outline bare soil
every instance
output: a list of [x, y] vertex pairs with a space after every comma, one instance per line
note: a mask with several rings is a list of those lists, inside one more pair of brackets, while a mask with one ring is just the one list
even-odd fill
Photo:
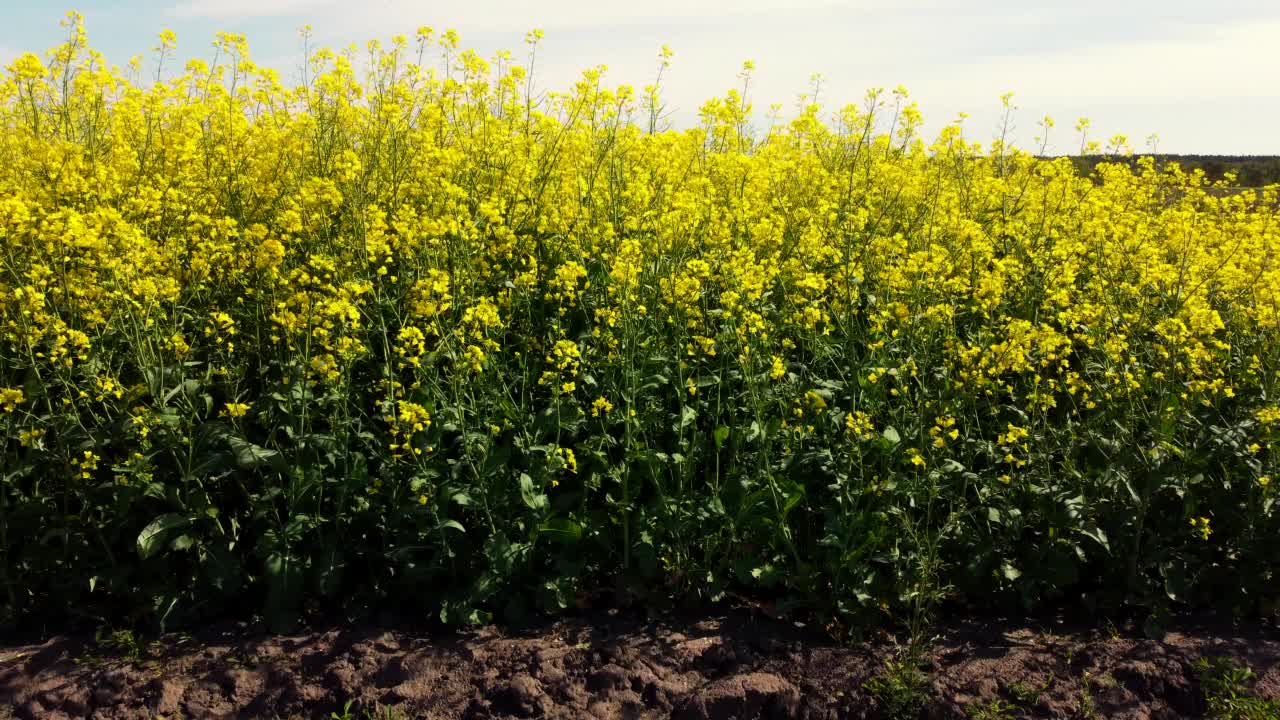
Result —
[[[104, 645], [90, 636], [62, 636], [24, 644], [0, 643], [0, 718], [327, 718], [350, 702], [354, 719], [364, 711], [394, 709], [394, 718], [737, 718], [886, 718], [886, 705], [866, 687], [899, 651], [891, 637], [844, 645], [808, 628], [752, 613], [736, 612], [716, 616], [647, 618], [627, 613], [599, 612], [519, 630], [490, 627], [460, 632], [346, 626], [285, 636], [261, 634], [240, 623], [210, 628], [194, 635], [163, 636], [140, 646]], [[1204, 716], [1205, 702], [1192, 664], [1199, 658], [1226, 655], [1251, 666], [1258, 675], [1250, 691], [1263, 698], [1280, 698], [1280, 633], [1274, 625], [1183, 622], [1158, 642], [1126, 628], [1082, 630], [1054, 620], [1033, 624], [985, 619], [956, 622], [940, 629], [924, 666], [930, 678], [922, 718], [966, 718], [1000, 703], [1007, 718], [1190, 718]]]

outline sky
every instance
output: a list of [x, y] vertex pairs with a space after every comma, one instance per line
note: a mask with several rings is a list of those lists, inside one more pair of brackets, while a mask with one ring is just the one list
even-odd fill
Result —
[[607, 64], [606, 82], [641, 87], [654, 79], [659, 48], [666, 43], [676, 53], [664, 79], [664, 95], [676, 126], [692, 124], [703, 101], [739, 84], [737, 75], [745, 59], [756, 63], [750, 94], [761, 125], [765, 109], [777, 102], [789, 116], [815, 73], [822, 74], [820, 100], [829, 108], [861, 100], [868, 88], [905, 86], [926, 116], [926, 136], [964, 112], [967, 138], [986, 142], [1000, 132], [1001, 94], [1014, 92], [1014, 141], [1032, 147], [1043, 115], [1056, 120], [1047, 145], [1050, 153], [1078, 152], [1080, 141], [1073, 128], [1078, 117], [1090, 118], [1092, 140], [1123, 133], [1136, 150], [1146, 150], [1153, 134], [1159, 152], [1218, 154], [1280, 154], [1280, 3], [1273, 0], [1080, 0], [1065, 2], [1018, 0], [649, 0], [622, 2], [579, 0], [85, 0], [65, 6], [43, 0], [0, 0], [0, 64], [25, 51], [42, 52], [60, 41], [59, 19], [68, 8], [84, 13], [91, 44], [119, 64], [154, 47], [158, 33], [168, 27], [179, 35], [178, 57], [210, 59], [216, 30], [246, 33], [255, 62], [277, 68], [285, 79], [296, 78], [302, 54], [298, 28], [311, 24], [314, 44], [337, 47], [402, 33], [411, 37], [418, 26], [458, 30], [463, 44], [486, 56], [505, 48], [522, 58], [526, 30], [544, 28], [535, 74], [542, 89], [566, 89], [585, 68]]

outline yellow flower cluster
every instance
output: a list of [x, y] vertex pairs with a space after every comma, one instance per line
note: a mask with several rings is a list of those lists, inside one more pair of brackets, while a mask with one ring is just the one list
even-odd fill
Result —
[[614, 406], [606, 397], [600, 397], [593, 401], [591, 408], [591, 414], [596, 417], [602, 416], [606, 416], [613, 411]]
[[232, 418], [241, 418], [246, 416], [250, 408], [249, 404], [234, 402], [226, 405], [225, 411], [226, 415]]
[[866, 413], [862, 411], [854, 411], [846, 415], [845, 420], [846, 431], [852, 436], [860, 440], [870, 440], [875, 436], [873, 423], [870, 416]]
[[949, 416], [935, 417], [935, 423], [929, 430], [929, 435], [932, 439], [933, 446], [938, 449], [945, 448], [948, 440], [956, 440], [959, 436], [959, 430], [955, 427], [956, 423], [955, 418]]
[[25, 400], [25, 395], [21, 389], [13, 388], [0, 388], [0, 407], [7, 413], [13, 413]]
[[423, 454], [423, 449], [414, 445], [413, 440], [416, 435], [425, 431], [431, 424], [431, 414], [422, 406], [411, 401], [400, 400], [395, 403], [394, 411], [384, 416], [384, 420], [390, 425], [392, 441], [389, 446], [395, 457], [400, 457], [407, 452], [411, 452], [414, 456]]
[[1189, 519], [1189, 523], [1194, 533], [1200, 536], [1202, 540], [1207, 541], [1213, 531], [1210, 526], [1210, 518], [1201, 516], [1202, 517], [1193, 517]]
[[[386, 498], [485, 513], [467, 529], [502, 527], [508, 476], [538, 448], [558, 448], [528, 473], [579, 470], [573, 447], [583, 453], [581, 517], [658, 518], [670, 508], [720, 506], [700, 495], [732, 486], [769, 499], [780, 535], [752, 544], [798, 558], [818, 533], [786, 525], [864, 505], [832, 497], [875, 476], [886, 499], [962, 466], [969, 475], [1006, 482], [1089, 461], [1117, 427], [1133, 430], [1144, 477], [1213, 427], [1242, 441], [1214, 439], [1203, 473], [1258, 495], [1276, 474], [1280, 340], [1280, 187], [1246, 189], [1124, 150], [1086, 175], [1064, 159], [971, 139], [961, 120], [924, 139], [919, 111], [902, 90], [836, 109], [807, 102], [794, 118], [757, 123], [747, 84], [705, 104], [694, 128], [664, 129], [658, 88], [610, 87], [600, 67], [563, 92], [541, 95], [508, 53], [487, 61], [444, 32], [369, 44], [367, 56], [309, 48], [301, 84], [253, 62], [245, 37], [220, 33], [214, 64], [194, 60], [142, 82], [137, 68], [114, 68], [88, 46], [79, 16], [70, 16], [68, 42], [44, 56], [25, 54], [7, 65], [0, 86], [0, 461], [73, 481], [132, 464], [170, 498], [197, 473], [229, 464], [192, 456], [234, 439], [239, 472], [273, 472], [295, 460], [308, 480], [359, 473]], [[1053, 487], [1030, 497], [1090, 497], [1090, 512], [1108, 512], [1120, 491]], [[443, 477], [461, 485], [456, 503], [422, 483]], [[1219, 536], [1244, 525], [1215, 507]], [[177, 38], [164, 33], [158, 60], [172, 59]], [[661, 545], [660, 520], [636, 535]], [[1208, 539], [1209, 518], [1195, 516], [1192, 530]], [[596, 469], [626, 489], [602, 491]], [[344, 510], [306, 509], [307, 516], [340, 518]], [[651, 482], [666, 503], [650, 516]], [[1026, 507], [1019, 522], [1032, 527], [1041, 509]], [[530, 496], [524, 510], [551, 512]]]

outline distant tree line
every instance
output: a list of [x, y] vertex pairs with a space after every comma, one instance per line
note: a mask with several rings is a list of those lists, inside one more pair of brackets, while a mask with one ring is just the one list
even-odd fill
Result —
[[[1237, 178], [1234, 185], [1238, 187], [1259, 187], [1280, 182], [1280, 156], [1254, 155], [1237, 156], [1219, 155], [1188, 155], [1158, 154], [1153, 156], [1159, 165], [1175, 162], [1186, 171], [1202, 169], [1210, 180], [1221, 180], [1227, 172], [1235, 171]], [[1123, 162], [1133, 165], [1142, 155], [1123, 157], [1100, 155], [1083, 155], [1070, 158], [1082, 173], [1091, 174], [1098, 163], [1105, 162]]]

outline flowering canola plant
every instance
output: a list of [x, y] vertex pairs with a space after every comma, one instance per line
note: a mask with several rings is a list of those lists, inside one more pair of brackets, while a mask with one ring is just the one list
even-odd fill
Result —
[[910, 610], [919, 598], [1032, 607], [1084, 592], [1106, 607], [1222, 604], [1238, 612], [1275, 611], [1280, 447], [1280, 269], [1276, 187], [1244, 190], [1124, 151], [1085, 177], [1069, 161], [967, 138], [960, 120], [923, 139], [920, 114], [903, 89], [834, 109], [809, 100], [794, 118], [759, 126], [749, 101], [750, 65], [740, 87], [704, 104], [695, 128], [666, 128], [660, 90], [670, 51], [659, 54], [656, 81], [642, 91], [608, 85], [601, 66], [563, 92], [539, 92], [529, 71], [541, 33], [530, 33], [527, 62], [505, 52], [487, 60], [431, 28], [340, 52], [310, 48], [298, 83], [253, 62], [244, 36], [219, 34], [213, 60], [174, 65], [176, 37], [162, 34], [151, 79], [138, 61], [117, 69], [90, 47], [79, 15], [69, 14], [62, 46], [13, 60], [0, 83], [0, 598], [8, 617], [51, 607], [145, 608], [161, 623], [255, 602], [282, 625], [309, 603], [406, 602], [457, 623], [570, 606], [620, 576], [636, 594], [717, 599], [732, 591], [774, 592], [849, 627]]

